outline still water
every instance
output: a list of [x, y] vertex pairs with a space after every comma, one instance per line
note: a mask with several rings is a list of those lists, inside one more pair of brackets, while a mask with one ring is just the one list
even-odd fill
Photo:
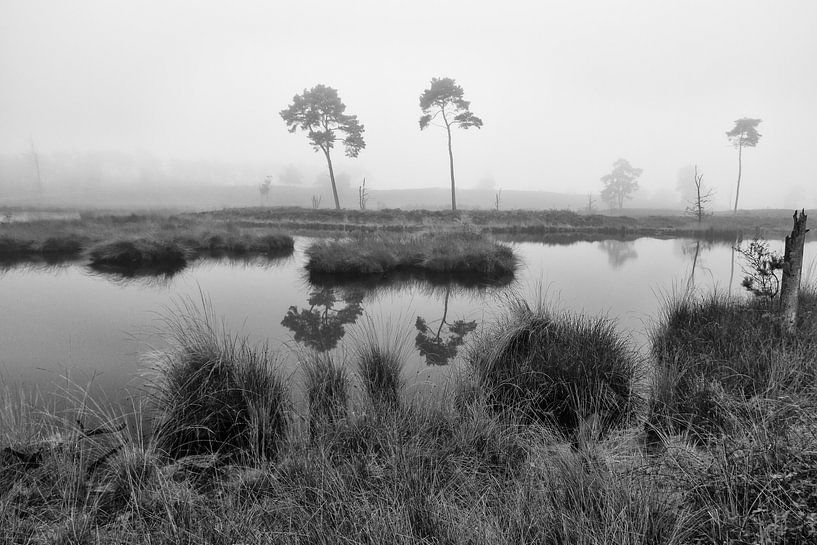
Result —
[[[438, 383], [461, 356], [474, 331], [493, 320], [510, 294], [519, 294], [533, 304], [541, 296], [551, 308], [612, 317], [634, 345], [643, 348], [664, 297], [690, 289], [729, 291], [734, 252], [728, 244], [643, 238], [633, 241], [576, 242], [565, 246], [531, 242], [511, 243], [521, 261], [515, 280], [512, 284], [474, 288], [409, 280], [328, 287], [313, 287], [305, 277], [303, 252], [312, 240], [298, 237], [292, 257], [272, 262], [199, 261], [171, 278], [122, 278], [93, 272], [80, 263], [49, 267], [15, 267], [0, 271], [0, 381], [35, 385], [45, 393], [59, 390], [66, 380], [100, 389], [112, 400], [139, 386], [149, 351], [165, 345], [163, 318], [182, 301], [207, 299], [227, 330], [280, 349], [287, 373], [297, 376], [295, 352], [301, 347], [341, 353], [351, 350], [353, 340], [371, 329], [403, 339], [410, 382], [415, 385]], [[733, 293], [742, 293], [740, 256], [734, 259]], [[817, 256], [817, 241], [806, 244], [806, 268]]]

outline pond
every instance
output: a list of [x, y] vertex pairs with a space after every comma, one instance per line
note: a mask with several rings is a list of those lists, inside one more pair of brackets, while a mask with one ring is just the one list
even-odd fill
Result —
[[[207, 299], [227, 330], [280, 348], [287, 372], [297, 378], [294, 352], [301, 348], [350, 352], [354, 339], [371, 330], [403, 340], [410, 383], [419, 388], [440, 383], [481, 325], [494, 319], [509, 295], [518, 293], [533, 304], [541, 296], [550, 307], [615, 318], [620, 330], [630, 335], [634, 344], [644, 350], [650, 326], [657, 317], [664, 297], [688, 289], [729, 291], [734, 256], [730, 245], [677, 239], [667, 240], [644, 238], [631, 241], [611, 240], [562, 244], [511, 242], [521, 261], [515, 282], [501, 286], [475, 287], [396, 278], [386, 283], [373, 282], [316, 287], [306, 280], [303, 252], [312, 239], [297, 238], [293, 256], [271, 262], [203, 260], [171, 277], [122, 278], [93, 272], [80, 262], [54, 266], [16, 266], [0, 272], [0, 381], [35, 385], [44, 393], [58, 392], [68, 384], [92, 385], [113, 400], [138, 387], [148, 352], [164, 346], [163, 320], [180, 302]], [[740, 258], [735, 258], [731, 291], [743, 294]], [[817, 255], [817, 242], [806, 244], [806, 269]]]

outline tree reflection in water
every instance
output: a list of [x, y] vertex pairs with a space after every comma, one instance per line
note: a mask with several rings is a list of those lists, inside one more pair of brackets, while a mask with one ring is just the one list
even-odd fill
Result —
[[[309, 307], [300, 309], [296, 306], [290, 306], [281, 324], [292, 331], [296, 342], [300, 343], [309, 348], [322, 352], [334, 349], [345, 334], [345, 325], [355, 323], [363, 312], [362, 303], [365, 291], [357, 289], [343, 290], [327, 287], [310, 292], [307, 303]], [[344, 302], [345, 306], [336, 308], [338, 301]]]
[[[464, 342], [465, 336], [476, 329], [477, 325], [476, 321], [455, 320], [452, 324], [447, 322], [448, 305], [452, 286], [446, 286], [443, 315], [436, 330], [430, 327], [424, 318], [418, 316], [415, 326], [418, 331], [415, 341], [415, 346], [426, 360], [428, 365], [446, 365], [450, 359], [456, 357], [458, 349]], [[443, 326], [447, 326], [447, 334], [443, 335]]]
[[619, 269], [627, 260], [637, 259], [638, 255], [635, 249], [635, 241], [605, 240], [598, 243], [598, 247], [608, 254], [608, 263], [615, 269]]

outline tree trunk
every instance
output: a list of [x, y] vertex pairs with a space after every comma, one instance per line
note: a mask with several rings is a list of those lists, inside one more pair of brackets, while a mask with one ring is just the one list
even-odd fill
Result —
[[450, 165], [451, 194], [452, 204], [452, 210], [455, 211], [457, 210], [456, 201], [455, 184], [454, 167], [452, 147], [452, 141], [450, 127], [451, 126], [447, 125], [446, 126], [448, 137], [448, 150]]
[[323, 149], [327, 160], [330, 176], [331, 185], [335, 204], [336, 210], [341, 210], [339, 200], [334, 174], [333, 167], [328, 149]]
[[806, 227], [807, 217], [803, 209], [799, 214], [796, 210], [793, 216], [794, 224], [791, 234], [785, 238], [784, 259], [780, 297], [782, 324], [784, 331], [790, 334], [795, 332], [797, 317], [799, 292], [801, 277], [805, 238], [808, 231]]
[[742, 144], [740, 144], [738, 148], [739, 150], [739, 167], [737, 181], [736, 195], [734, 209], [734, 214], [737, 214], [740, 189], [740, 185], [742, 169]]

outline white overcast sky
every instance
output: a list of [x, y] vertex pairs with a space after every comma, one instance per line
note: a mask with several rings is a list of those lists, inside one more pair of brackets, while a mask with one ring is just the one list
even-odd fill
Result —
[[[762, 117], [760, 144], [744, 154], [743, 207], [780, 206], [799, 191], [807, 207], [817, 203], [817, 1], [798, 1], [474, 1], [229, 1], [0, 0], [0, 153], [24, 153], [31, 134], [41, 151], [114, 150], [151, 153], [161, 158], [288, 163], [321, 170], [323, 158], [311, 151], [304, 136], [289, 134], [278, 114], [297, 92], [321, 82], [337, 88], [350, 113], [357, 114], [366, 129], [367, 148], [354, 162], [376, 188], [446, 186], [448, 179], [444, 134], [438, 129], [418, 130], [418, 98], [433, 76], [455, 77], [485, 125], [482, 130], [459, 131], [454, 138], [459, 184], [466, 187], [489, 175], [503, 188], [577, 192], [598, 191], [601, 177], [620, 156], [643, 168], [642, 189], [673, 191], [678, 168], [696, 162], [724, 202], [732, 195], [738, 161], [724, 134], [738, 117]], [[340, 170], [352, 163], [336, 151]]]

